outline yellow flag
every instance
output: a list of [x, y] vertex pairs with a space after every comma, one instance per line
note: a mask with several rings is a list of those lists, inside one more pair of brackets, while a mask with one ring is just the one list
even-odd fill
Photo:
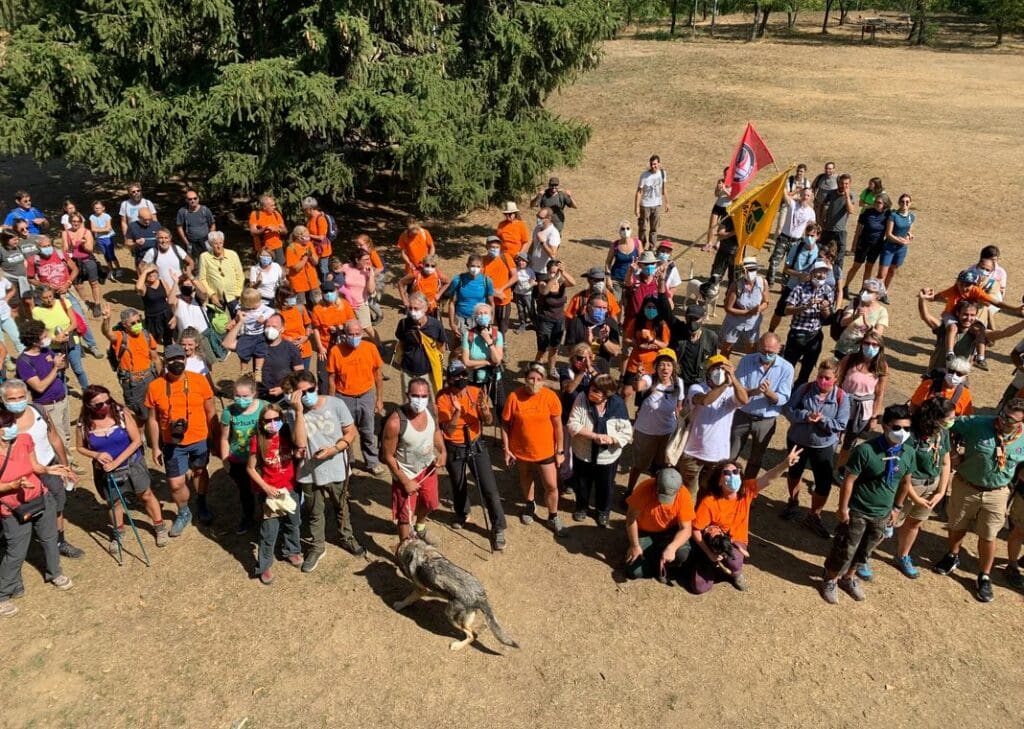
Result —
[[736, 263], [740, 263], [745, 254], [745, 248], [760, 250], [764, 245], [771, 231], [781, 203], [787, 178], [793, 170], [792, 166], [761, 185], [746, 191], [733, 201], [727, 210], [733, 221], [738, 243]]

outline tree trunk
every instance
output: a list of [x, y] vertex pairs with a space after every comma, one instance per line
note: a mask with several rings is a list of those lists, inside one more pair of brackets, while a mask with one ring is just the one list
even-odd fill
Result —
[[844, 25], [846, 22], [849, 10], [848, 5], [848, 0], [839, 0], [840, 10], [840, 18], [839, 22], [840, 26]]
[[760, 29], [759, 34], [761, 38], [764, 38], [766, 34], [766, 28], [771, 10], [771, 8], [769, 7], [763, 11], [760, 25]]
[[925, 41], [926, 12], [926, 8], [923, 0], [918, 0], [917, 5], [917, 11], [919, 15], [918, 22], [917, 21], [918, 30], [916, 42], [916, 45], [924, 45]]
[[753, 13], [753, 20], [750, 38], [750, 42], [757, 39], [758, 23], [760, 16], [761, 7], [759, 2], [755, 1]]
[[718, 5], [718, 0], [713, 0], [711, 16], [710, 35], [713, 38], [715, 35], [716, 24]]
[[670, 35], [674, 36], [676, 28], [677, 18], [678, 0], [672, 0], [671, 9], [671, 14]]
[[706, 21], [708, 14], [708, 9], [707, 0], [701, 0], [702, 21]]
[[996, 46], [1001, 46], [1003, 42], [1004, 30], [1003, 22], [1002, 24], [1001, 22], [996, 24], [997, 39], [996, 40]]
[[821, 33], [826, 35], [828, 32], [827, 27], [830, 13], [833, 2], [833, 0], [825, 0], [825, 5], [824, 18]]

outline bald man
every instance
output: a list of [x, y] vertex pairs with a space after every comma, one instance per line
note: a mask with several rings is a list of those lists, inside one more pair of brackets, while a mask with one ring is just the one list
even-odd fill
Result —
[[363, 327], [357, 319], [351, 319], [344, 325], [344, 333], [330, 349], [327, 360], [326, 369], [329, 374], [328, 393], [340, 397], [345, 403], [354, 419], [360, 438], [360, 448], [363, 454], [365, 470], [374, 475], [382, 474], [384, 469], [379, 460], [379, 453], [375, 430], [375, 415], [384, 413], [383, 384], [383, 361], [376, 346], [364, 337]]

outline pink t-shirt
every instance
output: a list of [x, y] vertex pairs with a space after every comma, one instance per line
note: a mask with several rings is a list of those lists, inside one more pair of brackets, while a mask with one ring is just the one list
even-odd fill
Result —
[[345, 283], [342, 289], [342, 293], [353, 309], [357, 309], [365, 303], [366, 299], [365, 291], [367, 284], [367, 274], [360, 269], [349, 264], [343, 264], [341, 271], [344, 277]]
[[869, 372], [862, 372], [855, 368], [850, 368], [846, 374], [841, 388], [848, 394], [855, 397], [861, 398], [874, 395], [878, 380], [877, 376]]
[[28, 278], [37, 278], [44, 284], [57, 288], [61, 288], [70, 282], [70, 275], [65, 256], [62, 251], [55, 250], [47, 260], [40, 255], [28, 258], [27, 272]]

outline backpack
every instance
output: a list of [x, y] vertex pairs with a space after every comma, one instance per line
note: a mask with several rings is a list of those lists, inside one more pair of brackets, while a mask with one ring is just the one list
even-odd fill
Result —
[[323, 215], [325, 216], [328, 226], [326, 236], [329, 242], [333, 243], [338, 235], [338, 227], [335, 219], [331, 214], [324, 212]]
[[[128, 344], [128, 336], [121, 324], [118, 324], [112, 329], [121, 334], [120, 345], [116, 350], [113, 342], [109, 345], [106, 355], [108, 363], [113, 371], [120, 376], [122, 370], [120, 367], [120, 360], [127, 350]], [[150, 347], [151, 341], [151, 336], [149, 332], [144, 329], [143, 334], [146, 340], [147, 347]]]
[[377, 443], [379, 448], [382, 443], [384, 431], [392, 416], [397, 412], [399, 419], [399, 429], [398, 438], [401, 439], [408, 427], [409, 419], [401, 405], [398, 405], [389, 412], [382, 418], [380, 427], [377, 433]]

